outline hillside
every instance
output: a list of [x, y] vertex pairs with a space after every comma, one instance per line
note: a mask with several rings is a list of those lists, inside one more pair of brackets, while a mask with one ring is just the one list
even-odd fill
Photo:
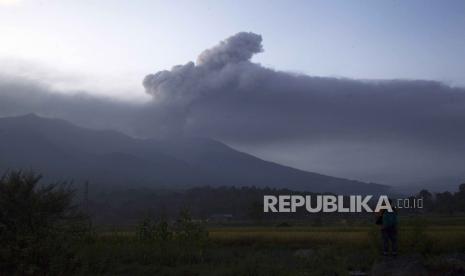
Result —
[[236, 150], [218, 141], [202, 138], [178, 138], [169, 140], [137, 139], [112, 130], [96, 130], [79, 127], [62, 120], [44, 118], [32, 114], [27, 116], [0, 118], [0, 171], [15, 168], [26, 168], [41, 172], [50, 179], [71, 179], [76, 182], [89, 181], [94, 185], [105, 187], [117, 186], [121, 187], [182, 188], [197, 186], [248, 186], [286, 188], [297, 190], [317, 192], [352, 193], [382, 193], [388, 188], [387, 186], [344, 179], [299, 170], [263, 160], [248, 154]]

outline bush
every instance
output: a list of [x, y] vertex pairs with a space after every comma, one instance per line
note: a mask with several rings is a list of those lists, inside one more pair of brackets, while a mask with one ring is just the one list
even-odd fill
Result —
[[187, 259], [194, 259], [198, 257], [201, 261], [203, 259], [204, 251], [208, 241], [208, 236], [209, 234], [205, 226], [200, 222], [196, 222], [191, 219], [190, 213], [186, 210], [182, 210], [180, 214], [175, 226], [175, 236], [177, 240], [183, 249]]
[[144, 241], [154, 241], [160, 244], [163, 244], [171, 240], [173, 236], [173, 233], [166, 219], [163, 217], [157, 222], [148, 217], [140, 223], [137, 229], [139, 240]]
[[154, 223], [151, 219], [147, 217], [141, 221], [137, 227], [137, 233], [139, 240], [144, 241], [149, 241], [153, 240], [155, 236], [154, 231], [155, 233], [155, 227]]
[[66, 189], [64, 184], [38, 185], [42, 177], [31, 172], [27, 173], [20, 171], [12, 171], [3, 176], [0, 180], [0, 245], [0, 274], [53, 274], [71, 269], [75, 263], [74, 250], [75, 241], [84, 237], [87, 232], [88, 224], [84, 217], [72, 203], [73, 191]]
[[185, 245], [201, 246], [205, 244], [208, 239], [208, 232], [202, 223], [193, 221], [188, 210], [181, 211], [178, 219], [176, 223], [176, 236], [179, 241]]
[[[138, 241], [150, 247], [150, 254], [146, 254], [141, 258], [148, 263], [153, 262], [157, 262], [165, 264], [170, 264], [178, 262], [185, 263], [195, 263], [203, 261], [204, 253], [208, 240], [208, 232], [202, 223], [193, 220], [187, 210], [183, 210], [174, 224], [169, 224], [167, 220], [163, 217], [157, 221], [147, 217], [141, 221], [137, 228], [137, 233]], [[156, 259], [149, 259], [157, 255]]]

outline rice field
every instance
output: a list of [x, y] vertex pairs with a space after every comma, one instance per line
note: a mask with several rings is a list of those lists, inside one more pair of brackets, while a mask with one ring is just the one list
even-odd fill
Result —
[[[138, 240], [136, 231], [127, 228], [123, 231], [116, 230], [97, 233], [95, 241], [82, 249], [83, 263], [79, 270], [84, 274], [91, 273], [110, 273], [114, 275], [124, 275], [128, 270], [141, 275], [234, 275], [347, 275], [354, 272], [370, 276], [373, 266], [383, 260], [380, 254], [381, 241], [379, 228], [375, 225], [367, 224], [350, 226], [346, 225], [316, 226], [300, 225], [281, 227], [271, 225], [225, 226], [208, 226], [208, 242], [201, 247], [186, 247], [173, 241], [164, 245]], [[439, 275], [465, 271], [465, 261], [454, 259], [455, 254], [465, 255], [465, 225], [462, 218], [431, 218], [427, 220], [404, 220], [399, 231], [399, 259], [408, 261], [411, 256], [421, 261], [421, 266]], [[448, 261], [455, 260], [453, 264]]]

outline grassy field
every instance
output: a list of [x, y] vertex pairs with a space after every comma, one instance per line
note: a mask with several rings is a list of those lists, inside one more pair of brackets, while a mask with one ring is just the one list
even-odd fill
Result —
[[[378, 235], [378, 228], [369, 226], [363, 227], [289, 227], [284, 228], [262, 227], [235, 227], [215, 228], [209, 229], [210, 237], [212, 241], [224, 244], [247, 244], [249, 245], [258, 243], [263, 244], [279, 244], [299, 247], [303, 246], [326, 245], [369, 247], [374, 242], [373, 235]], [[404, 249], [413, 245], [413, 240], [415, 236], [421, 235], [425, 240], [434, 242], [432, 250], [449, 250], [455, 248], [460, 249], [465, 243], [465, 226], [455, 226], [429, 226], [423, 229], [413, 226], [408, 226], [402, 227], [399, 235], [400, 243], [404, 245]]]
[[[96, 233], [93, 239], [80, 249], [79, 262], [77, 268], [78, 274], [139, 275], [321, 275], [348, 275], [352, 274], [369, 275], [374, 264], [384, 261], [380, 254], [381, 241], [379, 230], [376, 225], [361, 225], [351, 226], [337, 225], [316, 227], [302, 225], [281, 227], [269, 226], [207, 226], [208, 238], [204, 243], [189, 242], [183, 243], [174, 238], [168, 242], [152, 241], [140, 241], [136, 231], [107, 231]], [[427, 269], [439, 275], [446, 272], [465, 273], [465, 259], [451, 264], [447, 261], [452, 255], [465, 253], [465, 224], [463, 218], [439, 218], [404, 221], [399, 233], [400, 260], [408, 256], [414, 256]]]

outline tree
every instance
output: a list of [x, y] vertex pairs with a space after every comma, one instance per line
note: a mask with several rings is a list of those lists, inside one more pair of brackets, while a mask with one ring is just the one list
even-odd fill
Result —
[[450, 192], [446, 191], [446, 192], [436, 194], [436, 202], [437, 210], [442, 213], [447, 213], [452, 214], [455, 210], [454, 201], [454, 197]]
[[252, 219], [256, 222], [260, 222], [263, 218], [264, 213], [263, 210], [263, 203], [258, 201], [255, 201], [251, 203], [249, 208], [248, 211], [248, 217]]
[[457, 207], [459, 211], [464, 212], [465, 210], [465, 183], [463, 183], [459, 185], [459, 191], [455, 194], [456, 200], [458, 206]]
[[71, 267], [74, 257], [73, 250], [76, 240], [82, 238], [87, 231], [87, 224], [84, 217], [73, 204], [73, 191], [67, 188], [65, 183], [43, 185], [39, 184], [42, 176], [30, 172], [12, 171], [0, 178], [0, 245], [0, 274], [4, 275], [17, 274], [54, 274], [58, 271], [62, 273]]
[[423, 200], [424, 208], [426, 211], [430, 211], [433, 210], [434, 207], [433, 196], [428, 190], [424, 189], [420, 191], [417, 197], [418, 198], [422, 198]]
[[197, 255], [202, 261], [205, 247], [208, 241], [209, 234], [203, 223], [197, 222], [192, 219], [190, 213], [187, 209], [183, 209], [180, 213], [175, 226], [175, 236], [178, 241], [183, 249], [186, 258], [191, 258], [195, 257], [197, 251]]

